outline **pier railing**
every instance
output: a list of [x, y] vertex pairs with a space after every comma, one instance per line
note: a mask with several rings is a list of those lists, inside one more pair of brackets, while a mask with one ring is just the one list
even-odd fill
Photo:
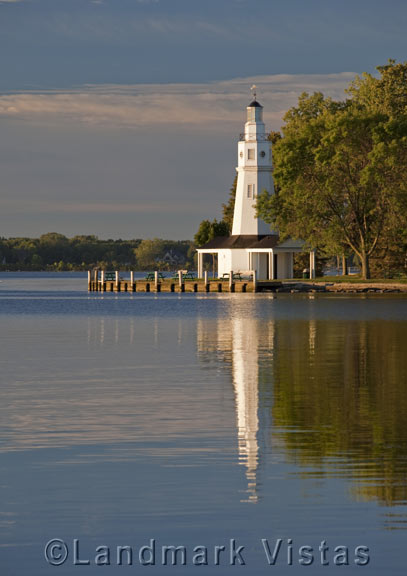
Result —
[[123, 278], [119, 271], [109, 272], [102, 270], [96, 269], [88, 272], [88, 290], [104, 292], [148, 292], [152, 291], [161, 292], [256, 292], [258, 287], [256, 271], [250, 271], [243, 277], [238, 273], [231, 271], [220, 278], [209, 278], [206, 270], [202, 279], [198, 278], [184, 270], [178, 270], [175, 276], [166, 277], [158, 271], [148, 273], [145, 278], [135, 280], [134, 272], [130, 271], [130, 278]]
[[269, 135], [267, 134], [252, 134], [240, 133], [239, 137], [239, 141], [254, 141], [252, 142], [259, 141], [269, 141]]

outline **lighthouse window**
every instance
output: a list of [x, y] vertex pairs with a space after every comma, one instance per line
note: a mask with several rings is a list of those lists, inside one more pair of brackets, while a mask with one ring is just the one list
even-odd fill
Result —
[[248, 159], [250, 160], [254, 160], [255, 158], [255, 149], [253, 148], [249, 148], [248, 151]]
[[247, 190], [247, 197], [250, 198], [254, 198], [255, 196], [255, 185], [253, 184], [249, 184]]

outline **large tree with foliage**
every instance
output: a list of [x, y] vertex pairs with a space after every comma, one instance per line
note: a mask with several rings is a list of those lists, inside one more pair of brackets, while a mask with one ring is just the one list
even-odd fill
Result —
[[215, 218], [213, 221], [205, 220], [201, 222], [198, 230], [194, 237], [194, 241], [197, 246], [200, 247], [216, 237], [229, 235], [229, 229], [227, 224], [222, 220], [218, 222]]
[[260, 195], [257, 206], [259, 215], [265, 220], [278, 227], [283, 236], [302, 238], [312, 246], [322, 247], [333, 253], [349, 249], [357, 255], [361, 263], [363, 278], [370, 277], [369, 261], [380, 245], [388, 244], [392, 231], [404, 229], [407, 221], [407, 180], [405, 169], [407, 154], [407, 96], [405, 91], [407, 64], [396, 64], [391, 60], [387, 66], [379, 68], [379, 79], [367, 74], [356, 79], [349, 88], [350, 98], [344, 102], [335, 102], [319, 93], [313, 95], [303, 94], [297, 106], [288, 111], [284, 118], [283, 137], [274, 147], [275, 178], [278, 191], [273, 197], [264, 192]]

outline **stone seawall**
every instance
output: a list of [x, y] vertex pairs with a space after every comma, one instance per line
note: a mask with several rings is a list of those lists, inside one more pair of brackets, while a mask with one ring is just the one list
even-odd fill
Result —
[[282, 286], [276, 287], [275, 292], [282, 293], [314, 293], [318, 292], [329, 293], [376, 293], [380, 294], [401, 293], [407, 293], [407, 284], [399, 283], [377, 283], [373, 282], [365, 283], [331, 283], [333, 282], [326, 283], [320, 282], [316, 283], [300, 282], [283, 282]]

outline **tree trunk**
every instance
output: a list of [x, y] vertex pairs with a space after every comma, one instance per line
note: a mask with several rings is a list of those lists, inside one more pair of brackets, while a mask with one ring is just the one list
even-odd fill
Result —
[[348, 274], [348, 270], [347, 259], [345, 255], [342, 255], [342, 275], [345, 276]]
[[365, 279], [370, 279], [370, 272], [369, 257], [364, 251], [361, 255], [362, 278]]

